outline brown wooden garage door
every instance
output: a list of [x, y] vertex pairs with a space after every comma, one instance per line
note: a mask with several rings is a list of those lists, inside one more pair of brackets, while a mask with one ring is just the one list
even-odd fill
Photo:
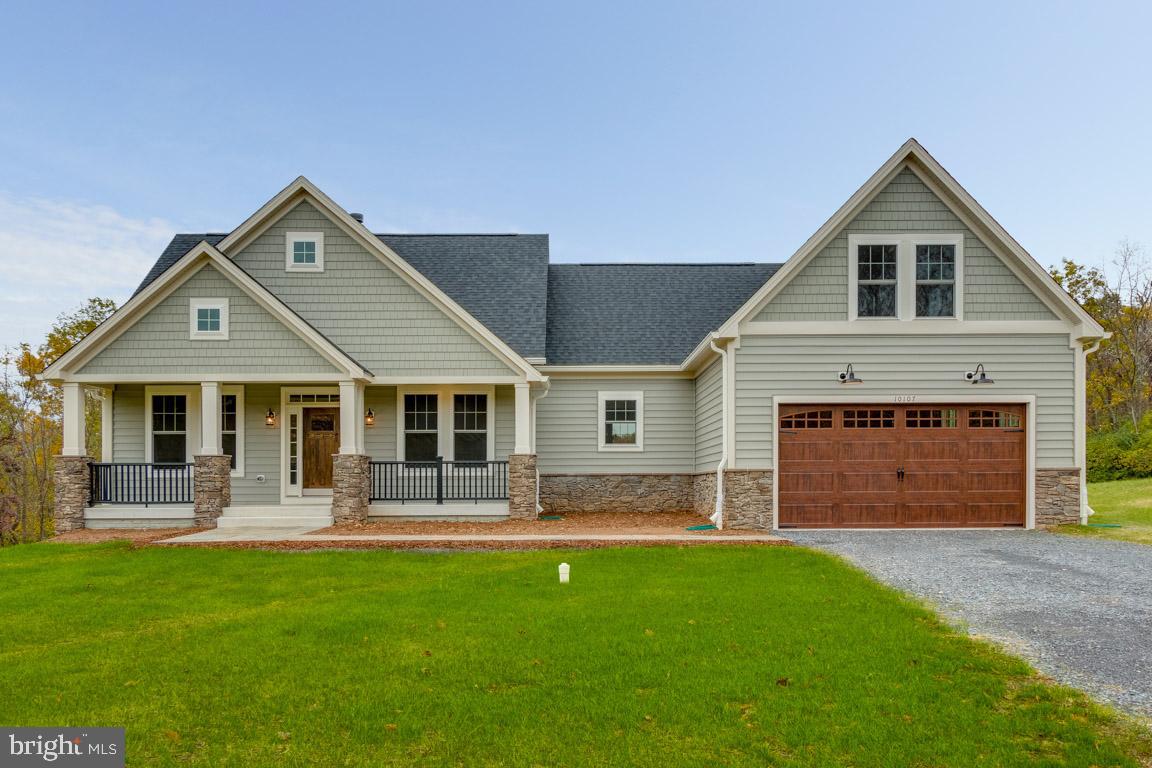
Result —
[[1024, 405], [817, 405], [781, 405], [779, 417], [779, 521], [781, 527], [973, 527], [1021, 526], [1025, 525], [1026, 425]]

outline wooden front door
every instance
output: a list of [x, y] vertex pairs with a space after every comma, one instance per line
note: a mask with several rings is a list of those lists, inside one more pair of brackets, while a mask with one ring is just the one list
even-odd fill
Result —
[[1026, 520], [1026, 445], [1024, 405], [782, 405], [779, 420], [779, 520], [781, 527], [976, 527], [1023, 526]]
[[303, 412], [303, 489], [332, 489], [333, 455], [339, 451], [339, 410], [330, 408], [306, 408]]

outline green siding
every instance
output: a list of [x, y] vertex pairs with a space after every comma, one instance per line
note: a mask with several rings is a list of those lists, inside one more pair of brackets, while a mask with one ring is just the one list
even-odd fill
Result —
[[722, 399], [723, 367], [721, 359], [717, 359], [697, 377], [695, 387], [695, 467], [697, 472], [714, 471], [722, 455], [722, 412], [723, 404]]
[[[1065, 335], [1043, 335], [855, 336], [811, 336], [807, 337], [745, 336], [736, 352], [736, 449], [735, 466], [746, 468], [770, 468], [772, 462], [773, 396], [805, 396], [818, 403], [823, 396], [875, 396], [878, 403], [893, 402], [895, 395], [1036, 396], [1036, 442], [1038, 467], [1060, 468], [1074, 466], [1074, 354]], [[982, 361], [995, 384], [980, 388], [963, 379], [963, 374]], [[836, 378], [849, 362], [864, 383], [847, 390]]]
[[1010, 271], [910, 169], [900, 173], [794, 277], [754, 319], [758, 321], [825, 321], [848, 320], [848, 235], [854, 234], [940, 232], [964, 234], [964, 319], [969, 320], [1053, 320], [1055, 316], [1039, 298]]
[[373, 410], [375, 418], [375, 427], [365, 427], [365, 451], [374, 460], [384, 461], [396, 459], [397, 419], [397, 391], [395, 386], [370, 386], [365, 389], [365, 405]]
[[113, 392], [113, 456], [112, 461], [120, 463], [137, 463], [145, 461], [144, 433], [144, 384], [121, 384], [116, 386]]
[[[238, 264], [352, 357], [378, 375], [422, 375], [509, 374], [511, 369], [463, 328], [312, 205], [302, 201], [233, 258]], [[322, 231], [324, 235], [324, 272], [289, 272], [285, 270], [285, 240], [288, 231]]]
[[494, 460], [506, 460], [509, 454], [513, 452], [515, 445], [515, 388], [510, 385], [495, 387], [494, 424], [496, 430], [494, 438]]
[[[276, 384], [249, 384], [244, 386], [244, 418], [245, 436], [244, 477], [232, 477], [232, 502], [233, 506], [254, 505], [274, 505], [280, 503], [281, 481], [281, 428], [268, 428], [265, 424], [265, 415], [270, 408], [279, 414], [281, 410], [280, 399], [280, 386]], [[263, 484], [256, 480], [259, 475], [266, 476]]]
[[[695, 407], [695, 385], [691, 379], [624, 378], [584, 379], [553, 377], [549, 394], [537, 403], [537, 449], [540, 472], [549, 473], [678, 473], [694, 471]], [[644, 450], [640, 452], [602, 452], [598, 450], [600, 423], [597, 392], [602, 391], [644, 391]]]
[[[214, 267], [207, 264], [142, 317], [77, 372], [83, 374], [203, 374], [332, 373], [338, 370], [297, 335], [269, 313]], [[191, 298], [227, 298], [229, 302], [230, 328], [228, 340], [190, 340], [190, 303]]]

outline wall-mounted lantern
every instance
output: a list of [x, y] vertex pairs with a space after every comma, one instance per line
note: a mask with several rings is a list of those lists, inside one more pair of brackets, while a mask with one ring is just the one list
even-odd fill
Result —
[[368, 408], [365, 415], [365, 426], [370, 427], [374, 427], [375, 423], [375, 417], [373, 409]]
[[863, 380], [857, 377], [854, 373], [852, 364], [848, 364], [846, 370], [840, 373], [838, 377], [840, 382], [844, 384], [858, 384], [863, 382]]
[[276, 414], [274, 410], [269, 408], [266, 414], [265, 419], [265, 423], [266, 427], [272, 428], [276, 426]]
[[974, 371], [965, 372], [965, 378], [974, 384], [993, 384], [994, 380], [990, 378], [986, 375], [983, 363], [979, 363]]

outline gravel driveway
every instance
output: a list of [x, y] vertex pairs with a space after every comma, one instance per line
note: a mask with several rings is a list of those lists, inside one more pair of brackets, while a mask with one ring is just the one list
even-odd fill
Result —
[[949, 618], [963, 622], [972, 634], [994, 638], [1050, 676], [1134, 714], [1152, 718], [1152, 546], [1025, 531], [804, 531], [781, 531], [783, 535], [801, 545], [818, 548], [846, 557], [885, 583], [935, 603]]

